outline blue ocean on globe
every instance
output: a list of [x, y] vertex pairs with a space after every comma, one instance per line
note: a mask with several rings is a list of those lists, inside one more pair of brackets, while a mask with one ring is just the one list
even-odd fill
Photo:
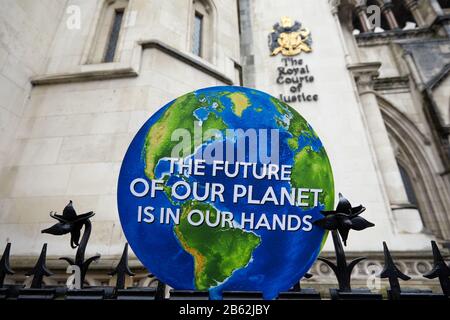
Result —
[[[233, 224], [238, 228], [241, 224], [241, 213], [254, 213], [255, 219], [264, 213], [269, 219], [274, 215], [296, 215], [300, 217], [310, 215], [314, 221], [322, 218], [320, 210], [332, 210], [334, 203], [334, 187], [331, 167], [327, 155], [320, 139], [306, 121], [293, 108], [265, 93], [249, 88], [226, 86], [201, 89], [182, 96], [170, 102], [150, 117], [136, 134], [125, 155], [120, 172], [118, 186], [118, 206], [121, 224], [125, 235], [133, 251], [146, 268], [160, 280], [176, 290], [208, 290], [212, 299], [221, 299], [223, 291], [261, 291], [265, 299], [275, 299], [280, 292], [288, 290], [302, 278], [316, 260], [326, 238], [326, 231], [314, 225], [309, 232], [297, 231], [258, 229], [223, 229], [221, 234], [183, 224], [177, 225], [172, 221], [168, 224], [158, 223], [159, 208], [170, 208], [174, 213], [178, 208], [182, 211], [200, 205], [191, 198], [181, 201], [174, 199], [166, 192], [159, 192], [153, 197], [136, 197], [129, 191], [133, 179], [142, 178], [150, 183], [152, 179], [162, 179], [168, 189], [180, 180], [204, 186], [208, 183], [220, 183], [224, 185], [223, 201], [206, 201], [202, 205], [209, 209], [234, 213]], [[257, 179], [250, 175], [245, 178], [242, 173], [231, 179], [222, 172], [213, 177], [211, 164], [206, 164], [206, 175], [169, 174], [168, 150], [171, 145], [169, 139], [175, 127], [190, 130], [196, 125], [216, 129], [224, 134], [217, 137], [204, 139], [192, 148], [192, 152], [183, 158], [185, 162], [198, 158], [208, 149], [234, 150], [237, 155], [237, 145], [248, 142], [246, 135], [238, 134], [232, 139], [225, 137], [225, 129], [257, 129], [276, 129], [279, 134], [279, 164], [293, 166], [292, 181]], [[314, 188], [323, 190], [317, 206], [304, 207], [269, 203], [262, 205], [250, 204], [243, 198], [233, 203], [233, 189], [236, 184], [253, 187], [253, 197], [260, 200], [270, 186], [278, 195], [283, 188]], [[138, 206], [154, 208], [155, 222], [151, 223], [137, 222]], [[252, 149], [250, 144], [245, 157], [248, 162], [260, 147]], [[231, 239], [228, 246], [224, 239]], [[205, 239], [201, 242], [203, 230]], [[234, 256], [234, 252], [244, 252]], [[241, 257], [245, 253], [249, 258]]]

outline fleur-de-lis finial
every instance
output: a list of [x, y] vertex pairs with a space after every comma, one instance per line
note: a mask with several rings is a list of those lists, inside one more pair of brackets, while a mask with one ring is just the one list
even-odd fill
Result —
[[[62, 235], [71, 233], [70, 244], [72, 248], [77, 248], [75, 259], [65, 257], [59, 258], [66, 261], [71, 265], [75, 265], [79, 267], [81, 273], [80, 277], [81, 287], [83, 287], [85, 276], [90, 264], [100, 258], [100, 255], [93, 256], [85, 260], [85, 252], [90, 235], [92, 227], [90, 219], [95, 214], [92, 211], [78, 215], [73, 207], [73, 203], [71, 199], [64, 209], [62, 215], [51, 212], [50, 216], [58, 221], [58, 222], [49, 228], [43, 230], [40, 232], [55, 235]], [[81, 229], [84, 227], [83, 235], [80, 242]]]
[[357, 230], [362, 230], [375, 225], [359, 216], [366, 209], [361, 205], [356, 207], [352, 207], [349, 201], [339, 192], [339, 201], [335, 211], [321, 211], [325, 217], [314, 222], [313, 224], [331, 231], [336, 255], [336, 264], [325, 258], [317, 258], [329, 266], [335, 274], [339, 284], [339, 290], [342, 292], [351, 292], [351, 272], [358, 263], [367, 258], [363, 257], [357, 258], [348, 263], [345, 254], [340, 237], [341, 237], [345, 246], [350, 229]]
[[361, 205], [356, 207], [352, 207], [349, 201], [339, 192], [339, 201], [335, 211], [320, 211], [325, 217], [314, 222], [314, 224], [327, 230], [337, 230], [339, 233], [345, 246], [347, 241], [350, 229], [360, 231], [370, 227], [374, 227], [374, 224], [361, 217], [360, 214], [364, 212], [366, 208]]
[[63, 235], [69, 233], [71, 234], [71, 238], [70, 243], [72, 248], [75, 248], [79, 246], [79, 242], [81, 231], [81, 229], [86, 221], [90, 218], [95, 215], [92, 211], [81, 215], [77, 215], [74, 209], [72, 200], [70, 200], [68, 204], [64, 209], [62, 215], [59, 215], [53, 212], [50, 213], [50, 216], [59, 222], [49, 228], [45, 229], [40, 232], [55, 235]]

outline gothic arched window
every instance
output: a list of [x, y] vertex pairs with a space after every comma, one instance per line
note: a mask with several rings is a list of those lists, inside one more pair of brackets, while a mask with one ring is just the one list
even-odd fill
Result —
[[92, 63], [113, 62], [118, 60], [119, 54], [120, 41], [122, 36], [123, 23], [127, 6], [128, 6], [128, 0], [109, 0], [105, 1], [101, 10], [95, 33], [94, 39], [88, 59], [88, 63]]
[[400, 173], [406, 193], [408, 200], [409, 204], [413, 205], [415, 207], [420, 211], [418, 202], [415, 190], [413, 183], [413, 181], [407, 170], [400, 164], [402, 163], [397, 162]]
[[414, 206], [418, 211], [426, 231], [432, 233], [437, 237], [446, 238], [450, 238], [450, 224], [448, 214], [450, 206], [447, 181], [433, 165], [429, 155], [438, 151], [433, 148], [430, 140], [420, 131], [412, 121], [389, 102], [380, 96], [378, 96], [378, 101], [395, 156], [398, 165], [397, 165], [405, 191], [405, 203]]
[[207, 0], [194, 0], [192, 4], [191, 21], [190, 52], [206, 60], [212, 60], [213, 52], [213, 35], [214, 29], [212, 4]]

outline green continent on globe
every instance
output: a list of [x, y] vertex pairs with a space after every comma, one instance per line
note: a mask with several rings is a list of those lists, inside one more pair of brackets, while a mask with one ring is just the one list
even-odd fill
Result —
[[[334, 206], [334, 182], [331, 165], [325, 150], [322, 145], [317, 152], [311, 146], [307, 146], [298, 151], [299, 145], [298, 143], [300, 136], [312, 141], [319, 138], [314, 131], [308, 124], [305, 119], [295, 112], [292, 112], [292, 118], [289, 125], [289, 132], [293, 135], [288, 141], [289, 148], [295, 152], [294, 159], [294, 163], [292, 168], [291, 181], [292, 187], [299, 188], [306, 186], [317, 189], [323, 189], [319, 196], [319, 202], [325, 206], [324, 210], [333, 210]], [[327, 238], [328, 232], [326, 232], [322, 240], [321, 248], [323, 248]], [[313, 199], [310, 199], [309, 208], [314, 207]]]
[[[291, 150], [296, 151], [294, 158], [294, 163], [292, 168], [291, 181], [292, 186], [296, 188], [301, 188], [305, 186], [312, 188], [324, 190], [319, 197], [319, 202], [324, 204], [326, 210], [332, 210], [334, 206], [334, 180], [332, 174], [332, 169], [327, 155], [323, 146], [316, 153], [311, 146], [307, 146], [299, 151], [299, 138], [303, 137], [311, 141], [316, 139], [320, 139], [304, 118], [289, 106], [274, 98], [270, 98], [278, 112], [284, 114], [288, 113], [291, 117], [290, 118], [288, 130], [292, 137], [288, 139], [288, 145]], [[310, 199], [309, 208], [314, 206], [314, 199]]]
[[[320, 189], [324, 190], [319, 197], [319, 202], [325, 205], [325, 210], [331, 210], [334, 205], [334, 192], [333, 194], [334, 181], [331, 172], [331, 167], [325, 151], [323, 147], [317, 152], [313, 151], [311, 147], [307, 146], [295, 155], [293, 168], [292, 169], [291, 182], [293, 187], [300, 188], [303, 186], [307, 186], [311, 188]], [[313, 207], [312, 198], [310, 201], [309, 207]]]
[[284, 114], [288, 113], [291, 117], [289, 124], [288, 130], [292, 137], [288, 139], [288, 145], [291, 150], [296, 151], [299, 147], [298, 140], [301, 135], [314, 137], [318, 139], [317, 135], [312, 131], [305, 119], [300, 116], [295, 110], [291, 110], [292, 108], [284, 104], [280, 101], [274, 98], [271, 98], [271, 101], [274, 105], [276, 109], [280, 114]]
[[243, 112], [251, 105], [250, 99], [244, 93], [238, 92], [233, 92], [228, 95], [228, 96], [232, 102], [233, 108], [232, 106], [233, 111], [238, 117], [242, 117]]
[[[185, 156], [191, 153], [204, 142], [202, 139], [196, 140], [194, 136], [194, 126], [199, 123], [194, 114], [195, 110], [203, 106], [207, 105], [206, 102], [201, 102], [194, 93], [190, 93], [175, 100], [172, 105], [168, 108], [160, 118], [150, 129], [146, 137], [144, 149], [145, 161], [146, 164], [145, 171], [146, 176], [150, 179], [155, 179], [154, 170], [159, 160], [166, 157], [171, 157], [173, 148], [179, 144], [179, 141], [172, 141], [171, 137], [173, 132], [177, 129], [185, 129], [189, 132], [192, 139], [190, 143], [186, 144], [189, 150], [182, 150], [186, 153]], [[222, 119], [218, 117], [215, 113], [210, 113], [208, 117], [202, 124], [202, 130], [206, 131], [210, 129], [224, 130], [227, 128]]]
[[[300, 116], [297, 112], [288, 105], [272, 97], [271, 101], [279, 113], [283, 115], [289, 115], [289, 123], [287, 129], [292, 136], [287, 141], [289, 148], [295, 152], [291, 178], [292, 187], [299, 188], [306, 186], [317, 189], [323, 189], [319, 197], [319, 202], [325, 206], [325, 210], [332, 210], [334, 207], [334, 180], [332, 174], [332, 168], [325, 150], [322, 145], [317, 152], [309, 145], [299, 150], [299, 139], [304, 137], [307, 141], [312, 142], [319, 139], [317, 135], [304, 118]], [[314, 199], [310, 199], [308, 209], [314, 206]], [[325, 243], [328, 232], [323, 238], [321, 248]], [[275, 119], [278, 123], [282, 122], [279, 118]]]
[[196, 201], [188, 201], [182, 207], [182, 212], [179, 224], [173, 228], [176, 235], [184, 249], [194, 257], [194, 263], [195, 285], [197, 290], [206, 290], [218, 285], [230, 277], [235, 270], [245, 267], [250, 262], [254, 249], [259, 245], [261, 241], [260, 237], [253, 233], [237, 228], [232, 228], [228, 226], [223, 226], [211, 227], [205, 224], [198, 226], [193, 226], [188, 222], [187, 215], [193, 210], [199, 210], [205, 214], [209, 210], [210, 217], [209, 221], [216, 222], [217, 211], [214, 207], [207, 203], [203, 203]]

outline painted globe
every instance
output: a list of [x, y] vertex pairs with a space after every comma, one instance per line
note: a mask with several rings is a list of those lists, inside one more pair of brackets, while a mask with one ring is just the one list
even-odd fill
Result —
[[[318, 256], [326, 238], [326, 231], [312, 224], [310, 232], [291, 231], [281, 228], [251, 228], [251, 223], [242, 223], [241, 213], [251, 214], [255, 221], [264, 214], [272, 227], [272, 216], [311, 216], [313, 221], [322, 218], [320, 210], [332, 210], [334, 203], [334, 184], [331, 166], [325, 150], [318, 136], [304, 118], [290, 106], [263, 92], [248, 88], [223, 86], [201, 89], [184, 95], [170, 102], [148, 119], [133, 139], [123, 161], [118, 182], [118, 207], [123, 231], [135, 254], [147, 269], [172, 288], [183, 290], [208, 290], [212, 299], [220, 299], [223, 291], [261, 291], [266, 299], [275, 299], [279, 292], [289, 290], [310, 268]], [[292, 168], [289, 181], [278, 179], [260, 179], [242, 172], [231, 178], [223, 173], [211, 174], [211, 161], [205, 164], [206, 175], [196, 175], [184, 170], [176, 170], [169, 174], [170, 160], [180, 143], [180, 137], [184, 135], [191, 137], [179, 153], [184, 162], [199, 158], [209, 149], [210, 157], [219, 156], [213, 153], [223, 147], [224, 153], [234, 151], [239, 155], [238, 145], [243, 142], [249, 144], [254, 139], [267, 138], [267, 131], [278, 133], [278, 163]], [[301, 206], [269, 202], [259, 205], [247, 199], [233, 199], [233, 191], [236, 184], [253, 187], [253, 198], [260, 199], [269, 187], [277, 193], [300, 188], [313, 188], [321, 191], [315, 205]], [[175, 199], [170, 191], [172, 186], [181, 180], [204, 189], [214, 183], [220, 183], [223, 187], [223, 197], [210, 198], [203, 201], [190, 197], [183, 200]], [[221, 212], [233, 212], [232, 223], [218, 224], [215, 228], [205, 224], [195, 225], [188, 218], [188, 213], [195, 209], [208, 213], [210, 219], [215, 220]], [[162, 191], [155, 193], [153, 197], [135, 197], [129, 187], [136, 178], [144, 179], [150, 186], [152, 180], [162, 181]], [[138, 208], [152, 208], [154, 223], [137, 222]], [[162, 208], [167, 212], [179, 212], [178, 220], [170, 219], [165, 223], [157, 223]], [[257, 150], [248, 147], [243, 160], [252, 159], [262, 146], [258, 146]], [[257, 156], [256, 163], [262, 167], [264, 162]], [[229, 132], [239, 132], [231, 139]], [[249, 130], [256, 135], [245, 135]]]

